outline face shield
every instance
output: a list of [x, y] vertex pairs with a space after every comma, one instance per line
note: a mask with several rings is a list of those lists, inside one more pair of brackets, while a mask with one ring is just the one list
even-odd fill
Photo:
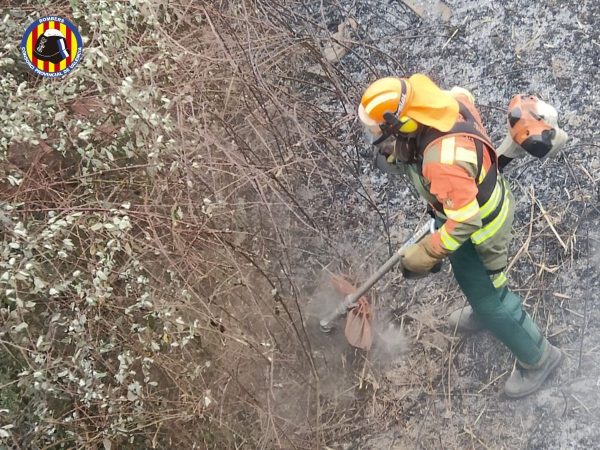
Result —
[[383, 133], [380, 125], [367, 114], [362, 104], [361, 104], [358, 111], [359, 117], [363, 127], [364, 135], [365, 142], [369, 145], [373, 145], [377, 140], [381, 138]]
[[363, 137], [367, 146], [374, 146], [373, 151], [373, 164], [381, 170], [387, 172], [395, 166], [395, 157], [394, 153], [395, 147], [395, 140], [390, 138], [391, 134], [384, 134], [383, 127], [369, 116], [367, 114], [362, 104], [359, 107], [359, 117], [363, 127]]

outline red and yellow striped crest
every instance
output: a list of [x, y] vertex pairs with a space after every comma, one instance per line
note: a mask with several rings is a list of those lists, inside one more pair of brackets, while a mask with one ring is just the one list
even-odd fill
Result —
[[31, 24], [23, 36], [21, 47], [24, 60], [35, 73], [45, 76], [54, 77], [59, 77], [67, 74], [77, 65], [81, 58], [83, 45], [81, 36], [75, 26], [66, 19], [54, 16], [48, 16], [37, 20]]

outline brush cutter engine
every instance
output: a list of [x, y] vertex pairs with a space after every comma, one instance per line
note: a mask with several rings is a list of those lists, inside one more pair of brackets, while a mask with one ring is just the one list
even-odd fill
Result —
[[497, 150], [501, 169], [505, 167], [511, 160], [529, 155], [542, 159], [554, 157], [564, 145], [568, 137], [567, 133], [558, 126], [558, 112], [554, 107], [534, 96], [519, 94], [513, 97], [508, 108], [508, 132], [504, 140]]

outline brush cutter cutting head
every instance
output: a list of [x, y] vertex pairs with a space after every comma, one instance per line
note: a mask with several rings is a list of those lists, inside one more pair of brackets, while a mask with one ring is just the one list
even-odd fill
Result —
[[372, 320], [372, 314], [370, 306], [366, 298], [362, 297], [358, 301], [356, 306], [349, 311], [346, 320], [345, 335], [350, 345], [365, 350], [370, 350], [373, 341]]
[[[366, 296], [362, 296], [358, 300], [348, 311], [346, 320], [345, 333], [346, 338], [352, 346], [365, 350], [369, 350], [373, 342], [373, 332], [372, 325], [373, 315], [370, 305]], [[334, 289], [345, 297], [355, 292], [357, 288], [343, 276], [331, 276], [330, 282]]]

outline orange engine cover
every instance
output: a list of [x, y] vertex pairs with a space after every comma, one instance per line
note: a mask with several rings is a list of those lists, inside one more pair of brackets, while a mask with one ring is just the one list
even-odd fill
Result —
[[518, 94], [513, 97], [509, 105], [508, 116], [508, 122], [511, 135], [514, 141], [528, 153], [536, 157], [541, 158], [547, 155], [552, 148], [552, 141], [556, 135], [556, 131], [554, 127], [546, 122], [542, 116], [538, 113], [538, 104], [540, 101], [536, 96], [526, 96], [522, 94]]

